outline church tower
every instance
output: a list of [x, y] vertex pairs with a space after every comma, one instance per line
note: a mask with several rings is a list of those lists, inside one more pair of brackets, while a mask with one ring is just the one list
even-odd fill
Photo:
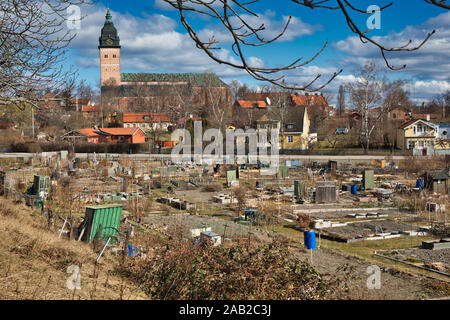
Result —
[[99, 39], [100, 62], [101, 80], [101, 86], [108, 85], [121, 85], [120, 60], [120, 39], [112, 21], [112, 17], [108, 8], [106, 16], [106, 20]]

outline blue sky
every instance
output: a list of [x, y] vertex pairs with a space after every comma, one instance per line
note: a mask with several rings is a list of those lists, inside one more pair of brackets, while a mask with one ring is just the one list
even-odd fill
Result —
[[[345, 72], [324, 90], [336, 94], [339, 84], [354, 79], [355, 70], [370, 60], [377, 61], [390, 78], [402, 78], [410, 81], [411, 97], [418, 102], [430, 99], [436, 94], [450, 89], [450, 11], [438, 8], [419, 0], [395, 0], [393, 6], [381, 13], [381, 30], [374, 30], [370, 33], [389, 46], [400, 46], [410, 40], [417, 44], [434, 28], [438, 33], [418, 52], [387, 54], [394, 65], [407, 64], [407, 68], [399, 72], [389, 71], [382, 61], [378, 48], [362, 44], [350, 31], [341, 12], [322, 9], [311, 9], [300, 6], [289, 0], [262, 0], [250, 7], [259, 15], [251, 20], [255, 25], [264, 22], [268, 30], [265, 35], [269, 37], [282, 29], [283, 23], [290, 15], [294, 18], [285, 35], [275, 43], [267, 46], [247, 49], [244, 54], [256, 65], [274, 67], [287, 64], [300, 57], [308, 60], [328, 40], [329, 46], [314, 62], [304, 68], [286, 74], [288, 82], [300, 84], [310, 81], [318, 73], [323, 74], [324, 80], [336, 70], [343, 68]], [[253, 86], [265, 85], [240, 71], [214, 63], [206, 55], [196, 48], [180, 23], [177, 11], [170, 8], [161, 0], [110, 0], [106, 1], [95, 1], [94, 5], [82, 7], [81, 29], [76, 31], [77, 35], [69, 48], [69, 62], [77, 67], [81, 78], [98, 88], [100, 74], [98, 64], [98, 38], [105, 19], [106, 7], [110, 8], [121, 39], [122, 50], [121, 55], [122, 72], [215, 72], [227, 83], [235, 79]], [[231, 61], [235, 58], [230, 50], [227, 34], [212, 20], [189, 14], [191, 24], [205, 40], [212, 34], [222, 43], [219, 53], [223, 58]], [[360, 9], [365, 9], [372, 4], [385, 5], [388, 1], [368, 0], [355, 1]], [[356, 20], [363, 29], [366, 24], [366, 16], [355, 14]]]

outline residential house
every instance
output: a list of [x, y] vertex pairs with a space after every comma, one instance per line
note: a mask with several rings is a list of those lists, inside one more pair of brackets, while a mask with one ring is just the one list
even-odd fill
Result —
[[165, 114], [161, 113], [122, 113], [121, 118], [122, 126], [125, 128], [139, 128], [145, 131], [158, 130], [167, 131], [172, 124], [169, 117]]
[[244, 100], [237, 100], [234, 104], [232, 109], [233, 119], [233, 125], [236, 127], [244, 127], [242, 128], [256, 127], [256, 120], [263, 116], [267, 112], [269, 107], [268, 100], [262, 99], [246, 99]]
[[398, 127], [397, 134], [397, 147], [404, 150], [413, 150], [413, 154], [420, 155], [429, 155], [428, 150], [431, 149], [431, 150], [435, 148], [436, 141], [438, 138], [438, 126], [430, 122], [418, 119], [414, 119], [404, 123]]
[[450, 154], [450, 123], [435, 123], [438, 127], [438, 138], [435, 145], [436, 152], [434, 153], [442, 155]]
[[92, 105], [91, 101], [89, 99], [85, 99], [73, 98], [68, 101], [68, 105], [66, 105], [66, 109], [72, 111], [80, 111], [84, 105]]
[[145, 133], [142, 129], [138, 128], [100, 128], [97, 132], [100, 137], [100, 141], [104, 143], [117, 143], [140, 144], [146, 142], [146, 137]]
[[309, 94], [307, 93], [303, 95], [298, 94], [294, 94], [290, 95], [291, 105], [299, 107], [302, 106], [306, 107], [310, 107], [310, 114], [312, 111], [311, 107], [314, 107], [314, 112], [316, 113], [318, 112], [322, 114], [326, 117], [330, 117], [334, 115], [335, 111], [334, 107], [329, 105], [325, 98], [322, 94]]
[[387, 115], [389, 120], [398, 121], [403, 121], [403, 122], [407, 121], [411, 119], [411, 110], [407, 108], [402, 106], [398, 106], [398, 107], [392, 109]]
[[434, 113], [412, 113], [411, 116], [414, 119], [419, 119], [429, 121], [433, 120], [437, 120], [442, 119], [442, 114]]
[[62, 98], [57, 98], [54, 94], [50, 93], [46, 93], [42, 98], [40, 101], [40, 106], [42, 110], [56, 110], [60, 108], [64, 105], [64, 102]]
[[98, 129], [90, 128], [86, 128], [84, 129], [80, 129], [71, 131], [63, 135], [62, 138], [64, 140], [73, 142], [82, 140], [82, 141], [90, 143], [99, 143], [100, 136], [98, 132], [97, 133]]
[[142, 129], [138, 128], [103, 128], [95, 129], [88, 128], [84, 129], [74, 130], [62, 136], [62, 139], [68, 141], [77, 141], [82, 140], [89, 143], [111, 143], [116, 144], [120, 143], [137, 144], [145, 143], [146, 141], [145, 133]]
[[446, 122], [447, 123], [438, 122], [436, 123], [435, 123], [439, 128], [439, 138], [442, 139], [446, 140], [450, 139], [450, 123]]
[[95, 105], [83, 105], [81, 109], [82, 113], [84, 118], [91, 121], [95, 121], [96, 118], [97, 120], [99, 116], [101, 111], [99, 106]]
[[266, 129], [269, 133], [271, 129], [276, 129], [279, 133], [279, 148], [287, 150], [304, 150], [308, 149], [311, 142], [311, 138], [315, 138], [310, 136], [310, 121], [308, 115], [307, 107], [287, 106], [284, 111], [268, 113], [264, 114], [261, 118], [257, 120], [257, 130]]

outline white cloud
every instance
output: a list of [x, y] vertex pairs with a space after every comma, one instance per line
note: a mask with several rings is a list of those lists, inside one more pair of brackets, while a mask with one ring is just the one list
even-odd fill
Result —
[[[391, 33], [385, 36], [372, 38], [381, 43], [386, 47], [398, 47], [407, 43], [412, 39], [412, 47], [419, 45], [434, 28], [436, 32], [421, 49], [411, 52], [387, 52], [386, 54], [391, 65], [400, 67], [406, 64], [407, 68], [399, 73], [402, 76], [409, 75], [422, 80], [450, 80], [450, 11], [428, 20], [424, 24], [416, 26], [408, 26], [403, 31], [396, 33]], [[384, 64], [379, 49], [373, 45], [367, 44], [362, 44], [359, 38], [353, 36], [333, 44], [335, 49], [346, 53], [351, 56], [342, 60], [344, 66], [358, 67], [370, 60], [376, 60], [382, 65]]]
[[[170, 18], [160, 14], [148, 15], [141, 18], [126, 14], [117, 13], [112, 11], [113, 21], [118, 31], [121, 42], [121, 62], [122, 72], [136, 71], [142, 72], [213, 72], [223, 77], [236, 77], [248, 74], [244, 71], [216, 63], [207, 56], [204, 52], [197, 48], [192, 40], [187, 34], [176, 31], [178, 26], [177, 22]], [[70, 46], [75, 51], [77, 56], [75, 60], [78, 66], [84, 68], [98, 68], [98, 39], [105, 20], [106, 7], [98, 5], [89, 7], [89, 12], [85, 13], [86, 17], [81, 24], [81, 29], [77, 31], [77, 35]], [[233, 53], [226, 49], [221, 49], [214, 52], [219, 58], [233, 63], [240, 64], [240, 62]], [[250, 56], [247, 62], [252, 66], [260, 67], [264, 66], [264, 62], [260, 57]]]

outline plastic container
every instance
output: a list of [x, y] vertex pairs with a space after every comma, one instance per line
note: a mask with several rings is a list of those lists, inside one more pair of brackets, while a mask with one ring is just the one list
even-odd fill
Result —
[[423, 179], [417, 179], [416, 182], [416, 188], [422, 189], [423, 187]]
[[352, 185], [351, 188], [351, 194], [356, 195], [357, 195], [358, 186], [356, 185]]
[[305, 231], [304, 234], [304, 239], [305, 247], [309, 250], [315, 250], [316, 248], [316, 243], [315, 232], [313, 231]]

